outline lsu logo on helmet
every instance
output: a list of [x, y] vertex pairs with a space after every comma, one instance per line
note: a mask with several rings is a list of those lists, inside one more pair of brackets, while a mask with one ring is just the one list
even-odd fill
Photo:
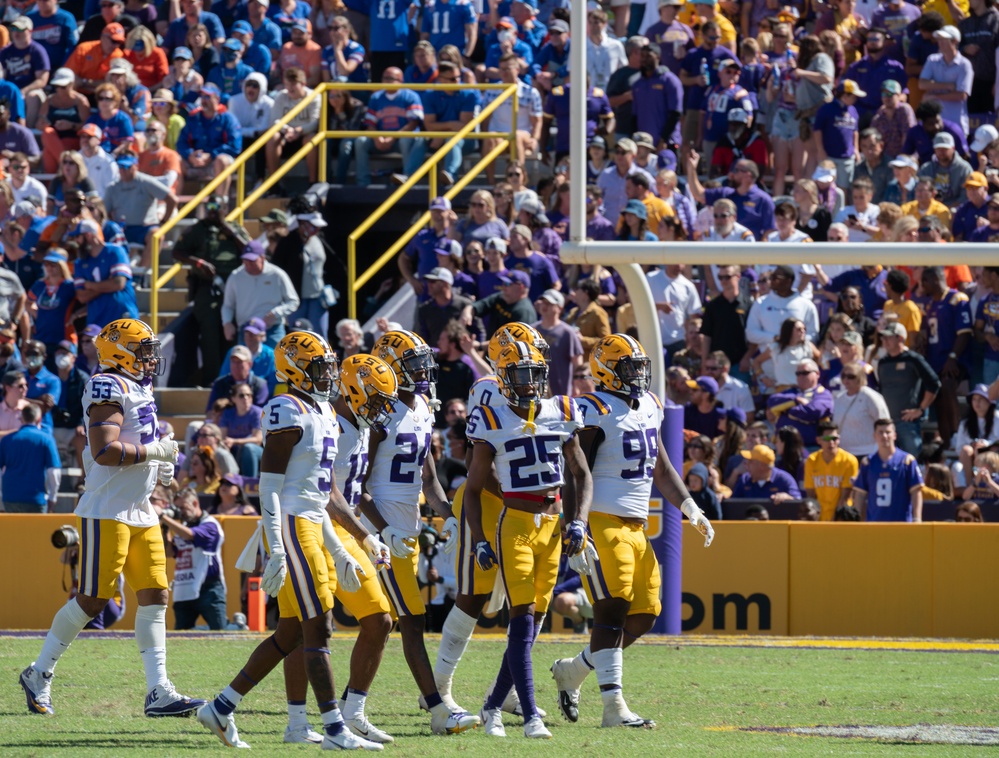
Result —
[[336, 357], [328, 343], [320, 335], [310, 332], [298, 331], [287, 334], [278, 344], [275, 349], [276, 375], [279, 381], [285, 382], [310, 396], [318, 402], [326, 402], [335, 398], [339, 387], [339, 370]]
[[613, 392], [627, 394], [634, 399], [640, 398], [648, 391], [651, 384], [651, 361], [639, 342], [628, 335], [620, 334], [611, 334], [599, 341], [591, 353], [590, 360], [591, 373], [595, 381], [601, 388]]
[[532, 345], [525, 342], [513, 342], [500, 353], [496, 365], [496, 372], [501, 392], [511, 405], [528, 407], [534, 402], [541, 400], [546, 395], [548, 379], [548, 365], [540, 351]]
[[398, 397], [397, 389], [398, 385], [395, 373], [383, 360], [372, 355], [361, 354], [347, 357], [341, 365], [340, 378], [340, 393], [355, 414], [360, 424], [370, 428], [383, 429], [389, 420], [389, 416]]
[[100, 368], [116, 370], [138, 381], [162, 374], [166, 367], [162, 359], [160, 342], [149, 325], [137, 319], [118, 319], [107, 324], [94, 340]]
[[546, 361], [550, 359], [550, 347], [541, 335], [534, 327], [522, 322], [510, 322], [498, 328], [489, 341], [487, 351], [489, 362], [495, 367], [500, 355], [507, 346], [515, 342], [524, 342], [535, 347]]
[[407, 330], [393, 330], [386, 333], [376, 341], [372, 349], [372, 354], [386, 363], [395, 373], [398, 384], [398, 389], [426, 395], [437, 382], [437, 364], [432, 350], [420, 336]]

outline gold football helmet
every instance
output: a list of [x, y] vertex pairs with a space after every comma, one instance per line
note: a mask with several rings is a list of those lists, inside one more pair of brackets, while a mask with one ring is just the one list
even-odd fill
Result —
[[651, 361], [639, 342], [626, 334], [610, 334], [598, 342], [591, 352], [590, 361], [591, 374], [599, 387], [605, 390], [628, 395], [634, 399], [638, 399], [648, 391], [651, 384]]
[[541, 335], [534, 327], [522, 322], [508, 322], [497, 329], [489, 341], [487, 351], [488, 360], [495, 368], [500, 355], [505, 347], [514, 342], [524, 342], [536, 348], [542, 355], [545, 361], [550, 360], [550, 347]]
[[503, 349], [498, 358], [496, 365], [496, 372], [501, 392], [512, 406], [529, 407], [532, 403], [540, 400], [544, 397], [548, 380], [548, 365], [540, 351], [531, 344], [517, 341], [512, 343]]
[[382, 430], [389, 420], [389, 415], [398, 396], [397, 390], [398, 384], [395, 374], [385, 362], [372, 355], [358, 354], [346, 358], [341, 365], [340, 378], [340, 393], [355, 414], [359, 423], [370, 428]]
[[138, 381], [162, 374], [165, 369], [159, 341], [150, 326], [138, 319], [118, 319], [107, 324], [94, 340], [100, 368], [116, 370]]
[[437, 380], [437, 365], [432, 348], [418, 335], [406, 330], [393, 330], [386, 333], [374, 343], [371, 353], [389, 365], [395, 373], [398, 383], [397, 389], [427, 395]]
[[289, 333], [279, 342], [274, 351], [277, 379], [309, 395], [317, 402], [326, 402], [336, 398], [339, 389], [339, 368], [336, 356], [325, 339], [313, 332], [297, 331]]

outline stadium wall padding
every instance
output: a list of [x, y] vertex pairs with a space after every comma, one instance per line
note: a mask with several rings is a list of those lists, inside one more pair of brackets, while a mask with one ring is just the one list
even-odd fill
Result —
[[[683, 531], [683, 621], [685, 633], [850, 636], [999, 638], [999, 538], [999, 524], [870, 524], [778, 522], [720, 522], [714, 544], [705, 550], [702, 536], [685, 524]], [[0, 560], [0, 629], [46, 629], [67, 596], [61, 589], [65, 568], [60, 561], [61, 551], [51, 547], [50, 536], [61, 524], [76, 524], [73, 514], [35, 515], [4, 514]], [[230, 615], [239, 610], [239, 573], [232, 566], [253, 530], [257, 519], [249, 517], [221, 518], [226, 537], [223, 549]], [[127, 612], [117, 629], [132, 629], [135, 609], [134, 592], [126, 591]], [[168, 575], [172, 575], [173, 561], [168, 557]], [[172, 613], [168, 613], [168, 629], [173, 627]]]

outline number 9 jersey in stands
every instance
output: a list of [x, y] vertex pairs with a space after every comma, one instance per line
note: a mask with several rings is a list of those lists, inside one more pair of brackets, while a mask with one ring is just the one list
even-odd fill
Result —
[[658, 454], [660, 429], [664, 418], [663, 405], [655, 394], [647, 392], [639, 399], [637, 408], [632, 409], [630, 399], [610, 392], [597, 391], [575, 398], [582, 415], [584, 428], [594, 428], [603, 432], [603, 441], [592, 465], [593, 495], [591, 511], [627, 518], [648, 519], [652, 482], [652, 476]]
[[[424, 462], [429, 452], [434, 416], [424, 395], [416, 394], [414, 398], [415, 406], [412, 410], [401, 400], [395, 402], [389, 421], [385, 426], [385, 439], [378, 445], [365, 486], [380, 514], [389, 526], [399, 529], [409, 536], [416, 537], [421, 533], [422, 522], [420, 517], [419, 500], [422, 489], [422, 475]], [[379, 531], [366, 519], [361, 520], [372, 533]]]
[[495, 452], [495, 466], [503, 493], [532, 491], [561, 486], [565, 481], [562, 447], [582, 426], [582, 416], [573, 399], [566, 396], [557, 396], [536, 402], [534, 419], [525, 420], [516, 415], [508, 402], [477, 406], [468, 417], [466, 430], [469, 441], [487, 443]]
[[[147, 527], [157, 525], [159, 521], [151, 506], [149, 496], [155, 486], [158, 469], [156, 461], [124, 466], [104, 466], [94, 462], [93, 453], [88, 443], [83, 455], [86, 478], [86, 489], [80, 500], [75, 513], [79, 518], [115, 520], [130, 526]], [[91, 408], [101, 405], [113, 405], [120, 407], [123, 417], [118, 438], [121, 442], [137, 445], [153, 443], [156, 439], [158, 422], [152, 387], [117, 373], [97, 373], [87, 381], [83, 395], [83, 419], [89, 419]]]
[[262, 428], [265, 436], [287, 430], [301, 430], [302, 437], [294, 447], [285, 474], [284, 486], [279, 494], [282, 514], [300, 517], [317, 524], [322, 522], [322, 515], [329, 500], [332, 487], [332, 474], [340, 431], [336, 413], [329, 402], [318, 402], [315, 407], [290, 394], [281, 394], [268, 401], [262, 415]]

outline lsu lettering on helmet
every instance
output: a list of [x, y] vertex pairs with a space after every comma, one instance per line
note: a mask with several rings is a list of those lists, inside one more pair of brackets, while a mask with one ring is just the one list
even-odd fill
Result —
[[118, 319], [107, 324], [94, 340], [100, 368], [116, 370], [139, 381], [163, 373], [165, 365], [162, 359], [160, 343], [150, 326], [138, 319]]
[[428, 394], [437, 380], [437, 365], [432, 349], [418, 334], [405, 330], [393, 330], [386, 333], [374, 343], [371, 354], [387, 363], [394, 372], [398, 382], [398, 389], [421, 394]]
[[378, 430], [383, 429], [389, 420], [389, 416], [398, 397], [397, 389], [398, 385], [395, 373], [384, 361], [372, 355], [358, 354], [346, 358], [341, 365], [340, 376], [340, 394], [355, 414], [361, 425]]
[[529, 407], [532, 403], [542, 399], [545, 395], [548, 379], [548, 365], [540, 351], [531, 344], [524, 342], [513, 342], [500, 353], [496, 365], [496, 372], [501, 392], [512, 406]]
[[534, 327], [522, 322], [508, 322], [497, 329], [488, 343], [487, 354], [490, 363], [495, 367], [500, 355], [505, 347], [515, 342], [525, 342], [538, 350], [546, 361], [550, 359], [550, 347], [541, 335]]
[[618, 333], [609, 335], [598, 342], [591, 353], [590, 360], [591, 373], [598, 386], [611, 392], [627, 394], [634, 399], [640, 398], [648, 391], [651, 384], [651, 361], [639, 342], [628, 335]]
[[309, 395], [317, 402], [325, 402], [335, 398], [339, 389], [339, 369], [336, 356], [324, 338], [314, 332], [296, 331], [288, 334], [279, 342], [275, 349], [276, 378]]

